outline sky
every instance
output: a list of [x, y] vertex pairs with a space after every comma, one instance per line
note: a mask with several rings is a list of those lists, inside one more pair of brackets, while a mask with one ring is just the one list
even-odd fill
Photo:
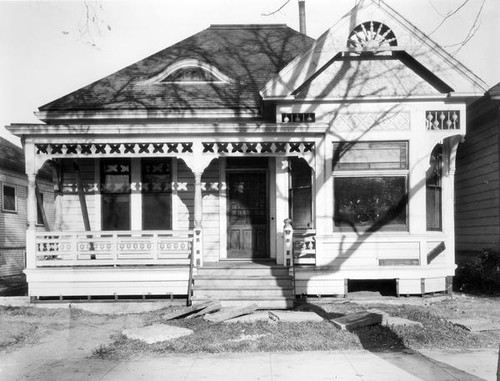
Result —
[[[47, 1], [43, 0], [17, 1], [0, 0], [0, 135], [18, 144], [19, 140], [6, 131], [4, 126], [13, 123], [39, 123], [33, 112], [43, 105], [167, 47], [214, 24], [284, 23], [298, 31], [298, 0], [290, 0], [282, 9], [275, 13], [288, 0], [103, 0], [96, 2], [81, 0]], [[458, 44], [467, 39], [471, 30], [478, 30], [454, 56], [484, 81], [489, 89], [500, 81], [500, 0], [384, 0], [391, 7], [450, 52], [455, 52]], [[306, 0], [307, 35], [316, 38], [333, 25], [356, 4], [357, 0]], [[450, 17], [445, 17], [464, 4], [466, 4]], [[480, 17], [475, 18], [482, 6]]]

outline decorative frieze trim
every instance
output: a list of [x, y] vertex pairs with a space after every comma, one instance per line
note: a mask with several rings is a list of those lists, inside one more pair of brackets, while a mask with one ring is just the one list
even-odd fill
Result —
[[355, 132], [376, 131], [404, 131], [410, 129], [410, 117], [409, 113], [403, 112], [390, 112], [386, 113], [365, 113], [339, 114], [334, 117], [332, 121], [332, 126], [335, 131]]
[[315, 146], [315, 142], [203, 142], [203, 153], [215, 153], [225, 155], [238, 154], [242, 153], [247, 154], [278, 154], [301, 153], [314, 152]]
[[63, 155], [63, 156], [70, 155], [100, 155], [143, 154], [166, 154], [189, 153], [193, 153], [193, 142], [173, 142], [171, 143], [59, 143], [35, 144], [36, 152], [37, 155], [50, 155], [54, 156]]

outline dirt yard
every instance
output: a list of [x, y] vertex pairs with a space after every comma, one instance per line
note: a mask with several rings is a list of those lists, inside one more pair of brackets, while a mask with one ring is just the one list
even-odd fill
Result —
[[[167, 310], [137, 314], [112, 315], [106, 314], [92, 314], [75, 308], [51, 309], [24, 307], [0, 307], [0, 356], [19, 360], [27, 357], [38, 358], [42, 361], [67, 357], [77, 358], [94, 357], [106, 357], [111, 351], [115, 357], [140, 357], [174, 352], [211, 351], [217, 343], [217, 351], [257, 351], [365, 349], [398, 350], [404, 348], [422, 349], [437, 348], [476, 348], [497, 347], [500, 339], [500, 298], [475, 297], [457, 294], [453, 298], [437, 301], [415, 298], [410, 305], [408, 300], [380, 300], [366, 304], [360, 301], [339, 300], [334, 303], [311, 304], [306, 306], [327, 318], [371, 308], [381, 309], [392, 315], [422, 322], [423, 328], [393, 330], [371, 327], [354, 332], [338, 332], [329, 322], [289, 326], [284, 323], [277, 328], [264, 324], [233, 325], [229, 324], [216, 325], [199, 319], [167, 322], [174, 325], [187, 326], [195, 331], [192, 339], [186, 339], [175, 345], [157, 346], [153, 348], [124, 339], [120, 331], [163, 321], [160, 316]], [[226, 347], [223, 340], [240, 337], [242, 331], [253, 337], [265, 337], [265, 342]], [[307, 337], [325, 338], [318, 348], [318, 339], [309, 341]], [[448, 319], [457, 319], [454, 325]], [[214, 343], [218, 336], [222, 342]]]

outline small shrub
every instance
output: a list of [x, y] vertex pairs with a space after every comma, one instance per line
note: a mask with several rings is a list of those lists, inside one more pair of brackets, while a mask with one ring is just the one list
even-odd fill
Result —
[[101, 344], [96, 348], [92, 350], [92, 357], [94, 358], [103, 359], [111, 358], [114, 351], [114, 349], [109, 346], [108, 346]]
[[500, 295], [500, 255], [488, 249], [483, 249], [479, 255], [474, 255], [469, 259], [457, 267], [456, 274], [454, 280], [454, 286], [455, 290], [464, 292], [485, 294], [492, 295]]

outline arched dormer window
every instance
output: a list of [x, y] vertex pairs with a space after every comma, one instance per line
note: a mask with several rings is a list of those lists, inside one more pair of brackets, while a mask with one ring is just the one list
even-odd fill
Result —
[[232, 83], [232, 79], [227, 76], [214, 66], [210, 64], [194, 59], [185, 59], [172, 64], [154, 77], [142, 82], [143, 85], [152, 84], [200, 84], [204, 83], [215, 84]]
[[168, 82], [172, 83], [185, 82], [197, 83], [212, 82], [219, 82], [220, 80], [208, 71], [200, 67], [195, 67], [191, 66], [181, 68], [168, 75], [168, 76], [161, 80], [161, 82]]
[[349, 35], [347, 42], [347, 47], [357, 49], [355, 50], [371, 51], [384, 50], [384, 48], [397, 46], [397, 40], [393, 31], [386, 25], [380, 22], [374, 21], [367, 21], [356, 26]]

